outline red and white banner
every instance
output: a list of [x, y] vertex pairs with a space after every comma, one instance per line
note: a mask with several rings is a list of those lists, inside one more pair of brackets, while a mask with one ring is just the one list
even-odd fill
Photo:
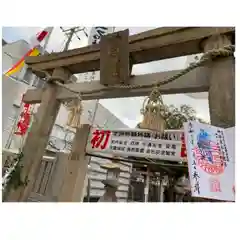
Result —
[[137, 129], [127, 129], [113, 130], [101, 129], [93, 128], [90, 133], [87, 146], [87, 152], [90, 153], [98, 152], [99, 153], [106, 153], [111, 154], [115, 156], [130, 156], [137, 157], [150, 158], [160, 160], [178, 161], [182, 161], [181, 153], [182, 147], [182, 143], [181, 138], [182, 132], [175, 133], [171, 133], [166, 132], [162, 134], [157, 133], [145, 130]]
[[30, 104], [24, 103], [22, 101], [23, 108], [20, 114], [20, 118], [17, 123], [17, 128], [15, 132], [13, 133], [16, 135], [24, 136], [27, 133], [30, 126], [31, 121], [32, 107]]

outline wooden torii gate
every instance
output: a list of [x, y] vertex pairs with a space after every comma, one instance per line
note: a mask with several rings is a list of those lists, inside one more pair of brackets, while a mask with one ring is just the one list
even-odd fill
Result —
[[[46, 73], [52, 76], [43, 89], [33, 89], [26, 92], [23, 101], [27, 103], [41, 103], [37, 113], [37, 117], [27, 138], [23, 151], [23, 168], [22, 175], [28, 179], [27, 185], [10, 194], [9, 199], [13, 201], [26, 201], [30, 193], [35, 180], [35, 175], [44, 152], [55, 120], [62, 102], [76, 98], [76, 94], [72, 93], [69, 89], [76, 92], [80, 92], [83, 100], [140, 96], [145, 96], [150, 93], [156, 80], [168, 78], [180, 72], [178, 71], [163, 72], [136, 76], [131, 76], [132, 64], [136, 64], [206, 52], [212, 49], [218, 49], [228, 45], [235, 44], [235, 27], [182, 27], [174, 28], [166, 27], [148, 31], [129, 37], [128, 30], [104, 36], [99, 44], [77, 49], [36, 57], [27, 58], [26, 63], [38, 77], [46, 77]], [[200, 67], [170, 83], [161, 86], [161, 94], [171, 94], [208, 91], [211, 122], [215, 126], [227, 127], [235, 125], [235, 62], [233, 56], [218, 58], [204, 66]], [[90, 127], [89, 125], [84, 125], [76, 131], [72, 152], [69, 158], [69, 167], [65, 177], [61, 200], [66, 201], [80, 201], [84, 180], [87, 169], [87, 160], [85, 154], [85, 149]], [[100, 80], [92, 82], [68, 83], [71, 74], [100, 70]]]

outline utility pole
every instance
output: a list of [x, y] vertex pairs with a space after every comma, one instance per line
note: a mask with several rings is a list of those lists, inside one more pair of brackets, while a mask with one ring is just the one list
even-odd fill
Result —
[[63, 29], [63, 27], [60, 27], [62, 31], [66, 36], [67, 37], [67, 41], [64, 47], [64, 50], [63, 51], [69, 50], [68, 49], [74, 35], [74, 33], [79, 40], [80, 40], [80, 38], [77, 34], [78, 32], [82, 32], [82, 30], [85, 34], [86, 36], [85, 27], [81, 28], [82, 27], [74, 27], [66, 29]]

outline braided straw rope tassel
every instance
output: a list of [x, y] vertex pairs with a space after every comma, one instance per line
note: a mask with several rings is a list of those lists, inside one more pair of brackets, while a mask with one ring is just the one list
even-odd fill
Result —
[[80, 123], [81, 117], [83, 110], [82, 102], [77, 99], [76, 99], [66, 104], [66, 105], [68, 112], [69, 110], [68, 116], [67, 123], [66, 125], [72, 128], [78, 128], [80, 127]]
[[155, 89], [148, 98], [146, 98], [143, 104], [143, 110], [142, 108], [141, 112], [143, 115], [143, 120], [139, 125], [139, 127], [143, 129], [147, 129], [155, 131], [162, 132], [165, 130], [165, 121], [163, 115], [165, 112], [165, 108], [164, 106], [162, 97], [160, 93], [157, 89]]

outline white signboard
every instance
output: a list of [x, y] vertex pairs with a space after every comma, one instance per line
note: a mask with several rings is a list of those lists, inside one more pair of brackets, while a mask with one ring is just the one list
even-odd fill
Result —
[[172, 134], [167, 133], [161, 134], [149, 131], [137, 129], [117, 130], [113, 130], [97, 129], [95, 128], [91, 130], [87, 146], [87, 152], [90, 153], [97, 152], [105, 154], [105, 153], [109, 153], [115, 156], [128, 156], [148, 158], [162, 160], [181, 161], [180, 155], [181, 151], [181, 140], [179, 134]]
[[191, 184], [192, 196], [197, 197], [207, 198], [228, 201], [235, 201], [235, 161], [233, 151], [235, 149], [228, 146], [234, 146], [234, 136], [234, 130], [227, 130], [209, 125], [196, 122], [189, 122], [184, 125], [187, 152], [189, 175]]

